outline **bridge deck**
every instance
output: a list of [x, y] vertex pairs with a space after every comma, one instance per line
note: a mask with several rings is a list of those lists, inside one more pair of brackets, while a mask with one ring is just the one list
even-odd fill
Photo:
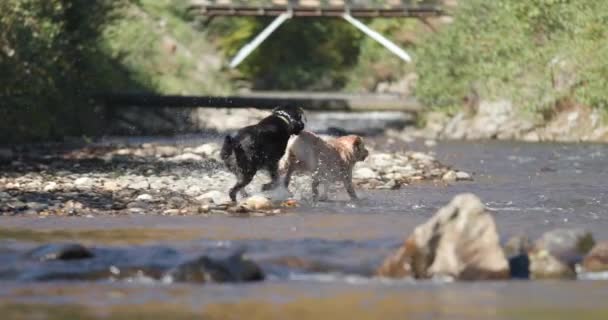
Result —
[[348, 1], [335, 0], [329, 1], [311, 1], [302, 0], [298, 1], [249, 1], [245, 4], [241, 1], [194, 1], [189, 8], [195, 13], [207, 16], [277, 16], [291, 9], [292, 15], [296, 17], [338, 17], [347, 11], [354, 17], [416, 17], [435, 16], [443, 14], [442, 8], [437, 1]]

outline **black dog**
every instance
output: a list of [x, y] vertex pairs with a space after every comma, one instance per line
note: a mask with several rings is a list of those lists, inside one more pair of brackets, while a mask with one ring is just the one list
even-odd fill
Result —
[[237, 182], [229, 191], [230, 198], [234, 203], [238, 192], [250, 183], [258, 170], [265, 169], [269, 172], [272, 180], [263, 186], [262, 190], [269, 190], [277, 186], [279, 178], [278, 163], [285, 151], [289, 139], [292, 134], [298, 135], [304, 128], [303, 111], [301, 108], [278, 107], [273, 110], [271, 115], [263, 119], [257, 124], [241, 128], [234, 137], [226, 136], [220, 155], [229, 170], [237, 176]]

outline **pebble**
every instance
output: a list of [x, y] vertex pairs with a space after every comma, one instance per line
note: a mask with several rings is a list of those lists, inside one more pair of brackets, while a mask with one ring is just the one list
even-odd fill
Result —
[[185, 153], [183, 154], [182, 154], [169, 158], [170, 161], [177, 162], [184, 162], [189, 161], [198, 162], [204, 160], [202, 159], [204, 158], [199, 155], [191, 153]]
[[442, 180], [448, 182], [455, 182], [457, 179], [457, 173], [454, 171], [451, 170], [447, 172], [442, 176]]
[[74, 182], [74, 186], [75, 185], [79, 187], [88, 187], [92, 185], [94, 180], [88, 177], [79, 177], [81, 178], [77, 178]]
[[364, 168], [359, 168], [355, 170], [353, 174], [353, 178], [358, 179], [365, 180], [370, 179], [374, 179], [378, 177], [377, 173], [373, 171], [373, 170], [369, 168], [363, 167]]
[[226, 192], [221, 192], [216, 190], [212, 190], [212, 191], [207, 192], [197, 197], [196, 196], [196, 200], [202, 202], [211, 201], [215, 204], [220, 204], [225, 203], [230, 201], [229, 197]]
[[128, 185], [129, 188], [139, 190], [146, 189], [150, 189], [150, 184], [149, 182], [145, 180], [143, 180], [139, 181], [133, 182]]
[[472, 177], [469, 173], [462, 171], [457, 171], [456, 174], [456, 180], [459, 181], [469, 181], [473, 180]]
[[49, 182], [43, 187], [43, 191], [46, 192], [52, 192], [58, 189], [58, 184], [55, 182]]
[[135, 198], [137, 199], [135, 200], [142, 201], [153, 201], [153, 199], [154, 199], [152, 195], [144, 193], [145, 194], [141, 194]]

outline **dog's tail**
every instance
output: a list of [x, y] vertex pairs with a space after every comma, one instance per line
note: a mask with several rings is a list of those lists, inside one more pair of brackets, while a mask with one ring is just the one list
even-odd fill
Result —
[[226, 160], [230, 157], [234, 150], [234, 142], [233, 138], [229, 135], [227, 135], [224, 140], [224, 142], [222, 148], [220, 152], [220, 157], [222, 160]]

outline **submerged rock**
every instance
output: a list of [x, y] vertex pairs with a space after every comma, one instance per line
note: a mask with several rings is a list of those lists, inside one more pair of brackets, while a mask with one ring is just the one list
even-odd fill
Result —
[[417, 227], [401, 248], [392, 256], [387, 259], [377, 272], [380, 276], [395, 277], [413, 276], [417, 278], [426, 278], [447, 276], [463, 280], [504, 279], [509, 277], [509, 267], [499, 243], [499, 239], [494, 221], [481, 202], [474, 194], [462, 194], [457, 196], [446, 206], [442, 208], [426, 223]]
[[573, 278], [576, 276], [575, 265], [581, 262], [583, 258], [590, 250], [594, 244], [593, 236], [587, 231], [580, 229], [557, 229], [545, 233], [535, 243], [529, 253], [531, 277], [535, 279], [554, 278]]
[[196, 282], [201, 283], [216, 282], [220, 283], [229, 282], [239, 282], [262, 281], [266, 277], [260, 267], [254, 262], [243, 258], [242, 251], [224, 259], [214, 259], [207, 256], [202, 256], [196, 259], [179, 265], [167, 273], [167, 277], [173, 281], [178, 282]]
[[29, 258], [41, 261], [60, 260], [71, 260], [86, 259], [94, 257], [94, 253], [82, 245], [75, 243], [60, 243], [58, 244], [49, 244], [38, 247], [34, 249], [27, 254]]
[[595, 245], [593, 248], [583, 260], [582, 264], [585, 271], [592, 272], [599, 272], [608, 271], [608, 241], [604, 241]]
[[505, 244], [503, 248], [505, 255], [508, 259], [511, 278], [522, 279], [530, 279], [530, 261], [528, 256], [528, 252], [531, 248], [531, 244], [528, 238], [524, 236], [513, 236]]

